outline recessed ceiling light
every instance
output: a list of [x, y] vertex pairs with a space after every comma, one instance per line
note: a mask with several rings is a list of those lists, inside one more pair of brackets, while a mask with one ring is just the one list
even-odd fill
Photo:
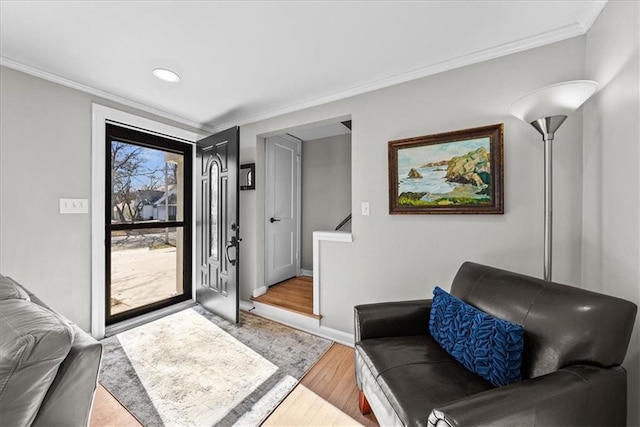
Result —
[[180, 81], [180, 77], [174, 72], [170, 70], [162, 68], [157, 68], [153, 70], [153, 74], [158, 78], [164, 81], [171, 82], [176, 82]]

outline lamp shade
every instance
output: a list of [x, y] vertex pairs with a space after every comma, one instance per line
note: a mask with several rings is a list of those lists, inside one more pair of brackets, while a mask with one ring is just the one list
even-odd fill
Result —
[[589, 80], [575, 80], [544, 87], [524, 95], [513, 102], [507, 109], [510, 114], [528, 123], [531, 123], [539, 119], [555, 116], [568, 116], [581, 106], [588, 98], [596, 92], [599, 86], [597, 82]]

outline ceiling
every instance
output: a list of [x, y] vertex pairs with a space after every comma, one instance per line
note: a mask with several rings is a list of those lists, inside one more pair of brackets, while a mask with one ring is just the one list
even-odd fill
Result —
[[[587, 31], [606, 3], [602, 1], [324, 1], [174, 1], [0, 1], [0, 64], [209, 130], [239, 125], [366, 92], [454, 68], [583, 34]], [[182, 77], [179, 83], [162, 82], [151, 74], [156, 67], [170, 68]]]
[[318, 139], [341, 135], [350, 134], [352, 129], [339, 121], [336, 122], [319, 125], [312, 124], [298, 128], [286, 130], [288, 134], [297, 138], [303, 141], [317, 140]]

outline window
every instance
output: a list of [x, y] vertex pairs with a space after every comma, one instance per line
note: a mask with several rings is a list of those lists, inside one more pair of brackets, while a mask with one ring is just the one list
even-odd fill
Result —
[[106, 162], [105, 223], [106, 323], [110, 324], [191, 298], [191, 241], [192, 145], [179, 141], [111, 124], [106, 124]]

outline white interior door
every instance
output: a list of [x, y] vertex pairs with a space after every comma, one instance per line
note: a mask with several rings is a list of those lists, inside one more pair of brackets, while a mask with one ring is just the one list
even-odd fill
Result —
[[300, 264], [299, 254], [300, 240], [300, 186], [301, 172], [300, 168], [301, 140], [285, 135], [267, 138], [266, 143], [266, 266], [267, 287], [274, 284], [298, 275]]

